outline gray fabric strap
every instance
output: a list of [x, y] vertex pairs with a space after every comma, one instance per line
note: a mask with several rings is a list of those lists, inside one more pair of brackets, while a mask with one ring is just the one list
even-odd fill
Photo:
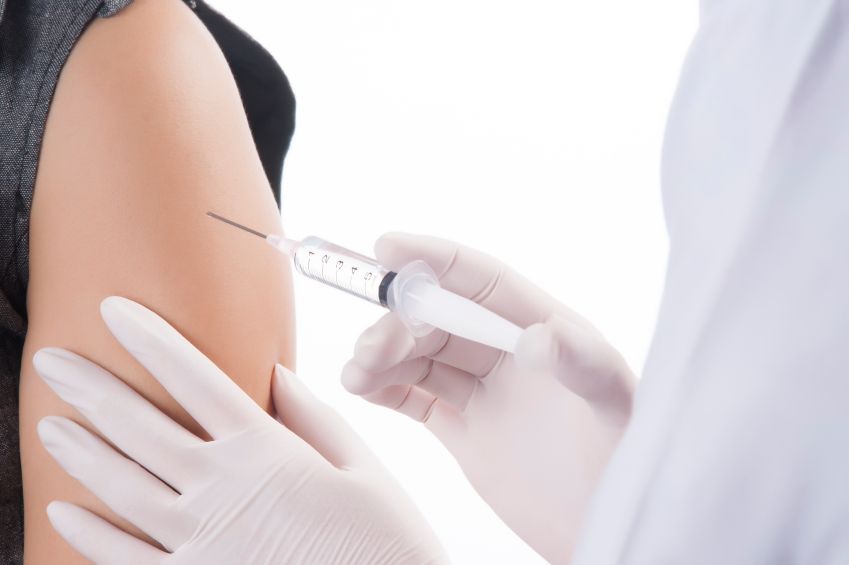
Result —
[[134, 0], [104, 0], [102, 5], [98, 13], [99, 16], [104, 17], [108, 17], [113, 15], [130, 4]]

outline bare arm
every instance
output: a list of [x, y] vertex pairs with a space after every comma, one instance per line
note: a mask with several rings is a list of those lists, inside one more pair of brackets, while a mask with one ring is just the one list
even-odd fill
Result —
[[201, 433], [197, 425], [113, 339], [99, 318], [99, 302], [108, 295], [125, 295], [157, 311], [211, 358], [264, 408], [269, 407], [269, 379], [276, 360], [292, 367], [294, 342], [290, 271], [269, 246], [206, 218], [205, 211], [213, 210], [268, 231], [279, 231], [279, 215], [249, 132], [239, 96], [225, 61], [211, 37], [185, 6], [174, 0], [137, 0], [118, 16], [94, 22], [81, 38], [64, 69], [47, 124], [31, 219], [30, 247], [29, 324], [21, 380], [21, 441], [26, 517], [25, 531], [27, 564], [83, 562], [50, 528], [43, 509], [51, 499], [75, 501], [123, 525], [76, 481], [63, 473], [39, 444], [34, 427], [47, 414], [67, 415], [86, 424], [54, 395], [34, 373], [30, 358], [40, 346], [61, 346], [87, 356], [118, 375], [190, 429]]

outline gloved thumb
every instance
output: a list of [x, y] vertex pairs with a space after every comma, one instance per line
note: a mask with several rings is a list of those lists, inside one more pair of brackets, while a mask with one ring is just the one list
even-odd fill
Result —
[[294, 373], [277, 363], [272, 381], [272, 398], [278, 420], [290, 430], [311, 446], [330, 463], [339, 468], [351, 467], [375, 463], [374, 457], [363, 441], [342, 417], [331, 407], [318, 399]]
[[514, 356], [516, 363], [522, 369], [549, 373], [572, 392], [584, 398], [592, 408], [624, 425], [630, 417], [635, 378], [621, 355], [600, 336], [584, 327], [553, 313], [545, 322], [531, 325], [520, 335]]

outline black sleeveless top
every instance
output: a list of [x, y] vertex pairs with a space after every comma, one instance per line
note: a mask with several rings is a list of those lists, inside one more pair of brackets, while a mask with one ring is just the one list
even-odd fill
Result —
[[[45, 123], [59, 74], [76, 40], [93, 18], [112, 16], [133, 0], [0, 0], [0, 565], [17, 565], [23, 562], [23, 511], [18, 429], [18, 389], [23, 345], [27, 327], [26, 294], [28, 279], [29, 216]], [[294, 98], [287, 79], [270, 54], [246, 34], [201, 1], [186, 0], [211, 33], [224, 53], [236, 81], [260, 158], [279, 206], [283, 160], [294, 128]]]

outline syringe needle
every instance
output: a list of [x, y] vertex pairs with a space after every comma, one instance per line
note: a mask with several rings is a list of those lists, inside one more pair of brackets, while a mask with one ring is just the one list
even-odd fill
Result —
[[282, 235], [268, 235], [228, 219], [212, 212], [208, 210], [207, 215], [212, 218], [218, 220], [264, 239], [270, 245], [280, 252], [293, 258], [301, 242], [287, 238]]
[[209, 211], [207, 213], [208, 216], [243, 230], [247, 232], [267, 240], [268, 235], [238, 223]]

